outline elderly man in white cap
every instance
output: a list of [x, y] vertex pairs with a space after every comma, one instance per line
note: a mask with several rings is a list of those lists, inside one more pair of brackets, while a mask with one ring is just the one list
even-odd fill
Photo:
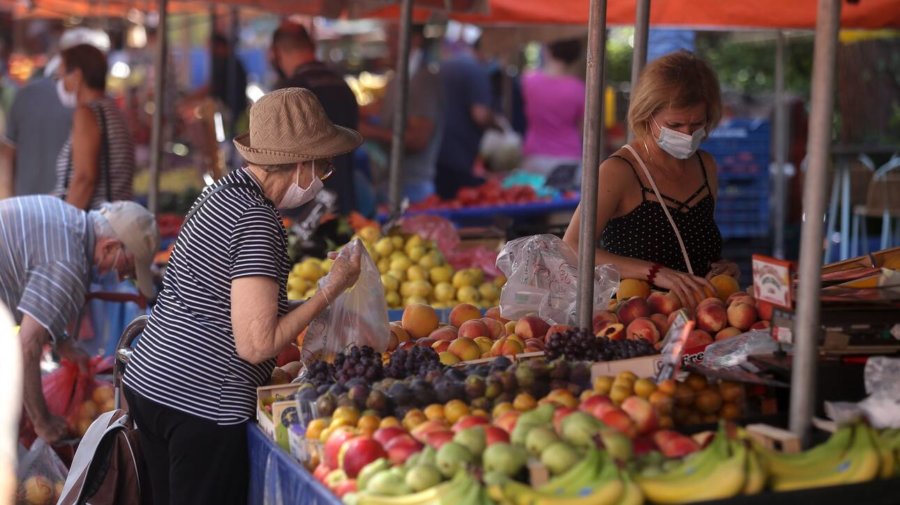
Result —
[[248, 166], [231, 173], [204, 192], [192, 208], [179, 235], [164, 278], [163, 290], [125, 373], [125, 396], [140, 431], [142, 452], [149, 470], [153, 499], [159, 503], [246, 504], [249, 476], [246, 423], [255, 418], [256, 388], [266, 383], [274, 367], [274, 359], [307, 325], [359, 277], [360, 252], [336, 259], [328, 275], [321, 282], [317, 294], [298, 307], [290, 307], [285, 293], [289, 267], [286, 235], [278, 209], [295, 208], [311, 200], [333, 171], [332, 158], [354, 150], [363, 141], [356, 131], [333, 125], [313, 93], [303, 88], [285, 88], [263, 96], [250, 110], [250, 132], [233, 140]]
[[[57, 155], [71, 134], [73, 110], [63, 106], [58, 94], [57, 81], [54, 77], [61, 58], [56, 53], [45, 68], [43, 76], [35, 79], [17, 92], [9, 112], [6, 131], [0, 138], [0, 198], [51, 193], [57, 181], [56, 169]], [[65, 50], [81, 44], [90, 44], [106, 54], [110, 48], [110, 37], [103, 31], [81, 27], [77, 27], [66, 31], [59, 40], [59, 51]]]
[[37, 435], [50, 443], [63, 439], [68, 433], [66, 421], [49, 413], [42, 391], [39, 365], [45, 344], [52, 343], [62, 357], [82, 362], [87, 357], [68, 336], [66, 330], [84, 304], [86, 294], [93, 277], [114, 272], [120, 279], [134, 277], [141, 293], [150, 299], [155, 292], [151, 268], [153, 258], [159, 247], [159, 233], [154, 217], [138, 203], [122, 201], [107, 203], [98, 210], [85, 212], [51, 196], [28, 196], [0, 200], [0, 302], [9, 307], [20, 327], [22, 354], [25, 411], [34, 425]]

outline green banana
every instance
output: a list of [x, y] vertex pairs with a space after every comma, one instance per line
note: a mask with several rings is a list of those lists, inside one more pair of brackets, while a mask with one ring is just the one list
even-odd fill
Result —
[[527, 485], [511, 480], [504, 484], [504, 496], [511, 503], [515, 505], [613, 505], [618, 504], [625, 491], [625, 486], [622, 480], [616, 477], [597, 483], [591, 492], [574, 496], [551, 495], [535, 490]]
[[830, 470], [832, 461], [846, 451], [852, 442], [854, 430], [853, 425], [840, 426], [827, 441], [806, 451], [798, 453], [779, 453], [754, 443], [754, 448], [770, 474], [785, 477], [811, 475], [819, 475]]
[[627, 472], [622, 472], [621, 475], [624, 487], [623, 493], [619, 500], [618, 505], [642, 505], [644, 502], [644, 498], [643, 493], [638, 485]]
[[876, 446], [873, 434], [867, 425], [859, 424], [852, 429], [854, 434], [850, 447], [837, 457], [831, 455], [829, 460], [830, 464], [828, 470], [817, 473], [808, 473], [798, 476], [794, 475], [788, 476], [773, 473], [773, 479], [772, 488], [776, 491], [785, 491], [856, 483], [870, 481], [878, 476], [881, 462], [881, 456]]
[[460, 470], [448, 483], [450, 487], [446, 493], [442, 494], [439, 501], [440, 505], [479, 505], [481, 501], [481, 496], [482, 488], [479, 482], [474, 479], [466, 470]]
[[642, 474], [641, 477], [646, 478], [651, 478], [658, 482], [671, 481], [680, 481], [691, 476], [702, 468], [708, 466], [711, 461], [715, 462], [720, 460], [727, 455], [728, 441], [727, 435], [722, 428], [715, 436], [712, 442], [706, 447], [700, 451], [694, 453], [687, 456], [680, 461], [675, 463], [671, 469], [662, 471]]
[[743, 444], [734, 444], [726, 443], [726, 452], [731, 448], [731, 453], [723, 457], [704, 458], [704, 464], [689, 474], [682, 473], [680, 478], [674, 479], [665, 476], [649, 478], [645, 477], [638, 477], [637, 482], [646, 498], [657, 504], [673, 504], [730, 498], [736, 496], [744, 489], [746, 481], [745, 469], [748, 450]]
[[449, 490], [449, 483], [443, 483], [428, 489], [415, 493], [408, 494], [400, 496], [381, 496], [364, 493], [358, 493], [358, 505], [441, 505], [442, 502], [441, 495]]
[[608, 460], [603, 452], [595, 449], [589, 449], [585, 457], [564, 473], [550, 480], [546, 483], [538, 488], [538, 491], [549, 494], [574, 494], [584, 487], [592, 485], [596, 483], [596, 478], [603, 466], [611, 464]]

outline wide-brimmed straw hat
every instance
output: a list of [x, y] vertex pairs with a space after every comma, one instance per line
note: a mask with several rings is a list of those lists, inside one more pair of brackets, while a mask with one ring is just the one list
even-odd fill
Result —
[[330, 121], [320, 103], [312, 92], [303, 88], [284, 88], [265, 95], [251, 107], [249, 115], [249, 132], [235, 137], [234, 144], [244, 159], [255, 165], [276, 165], [334, 157], [351, 151], [360, 145], [363, 139], [357, 131], [335, 125]]

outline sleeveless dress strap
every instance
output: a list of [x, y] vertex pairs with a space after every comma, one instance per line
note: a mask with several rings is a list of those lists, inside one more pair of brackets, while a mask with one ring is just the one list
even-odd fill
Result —
[[641, 194], [642, 202], [646, 201], [646, 193], [652, 191], [652, 190], [643, 185], [643, 183], [638, 174], [632, 163], [626, 158], [622, 156], [613, 154], [608, 158], [616, 158], [621, 160], [625, 162], [630, 168], [641, 189]]

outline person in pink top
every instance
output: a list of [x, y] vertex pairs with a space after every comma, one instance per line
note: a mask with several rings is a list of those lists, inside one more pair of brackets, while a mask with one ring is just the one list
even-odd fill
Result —
[[559, 165], [580, 165], [582, 156], [582, 130], [585, 101], [585, 83], [572, 74], [571, 67], [581, 56], [582, 51], [580, 39], [556, 40], [545, 48], [545, 62], [541, 70], [528, 73], [523, 78], [523, 96], [527, 126], [523, 154], [523, 170], [547, 176]]

